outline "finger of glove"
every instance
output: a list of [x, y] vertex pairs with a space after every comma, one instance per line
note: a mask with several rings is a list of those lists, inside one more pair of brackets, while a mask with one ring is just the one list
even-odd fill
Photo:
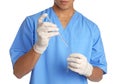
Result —
[[77, 65], [76, 66], [82, 69], [83, 68], [87, 66], [87, 62], [81, 59], [72, 58], [68, 58], [68, 64], [71, 64], [72, 66], [73, 63]]
[[49, 27], [47, 28], [42, 28], [37, 30], [38, 33], [45, 33], [58, 32], [59, 30], [60, 29], [53, 27]]
[[38, 20], [38, 23], [42, 23], [44, 19], [49, 15], [45, 13], [43, 15], [42, 14]]
[[70, 57], [66, 59], [68, 60], [66, 61], [71, 62], [75, 62], [73, 63], [81, 64], [81, 62], [84, 62], [82, 60], [77, 58]]
[[68, 66], [69, 66], [76, 69], [80, 68], [80, 64], [71, 62], [68, 62]]
[[85, 73], [83, 69], [79, 69], [73, 68], [69, 66], [68, 68], [73, 71], [81, 75], [84, 75]]
[[85, 59], [87, 58], [83, 55], [78, 53], [74, 53], [69, 56], [72, 58], [76, 58], [81, 59]]
[[47, 27], [46, 32], [49, 32], [47, 33], [52, 32], [58, 32], [60, 30], [56, 27]]
[[56, 27], [58, 26], [54, 24], [49, 22], [44, 22], [43, 21], [42, 26], [51, 27]]
[[50, 32], [47, 34], [48, 38], [59, 35], [59, 32]]
[[38, 34], [39, 38], [44, 39], [49, 39], [49, 38], [54, 36], [59, 35], [59, 32], [38, 32]]
[[68, 66], [69, 69], [75, 72], [79, 73], [79, 69], [74, 68], [70, 66]]
[[56, 25], [48, 22], [44, 22], [38, 27], [37, 31], [40, 32], [45, 31], [43, 32], [54, 31], [58, 31], [59, 30]]

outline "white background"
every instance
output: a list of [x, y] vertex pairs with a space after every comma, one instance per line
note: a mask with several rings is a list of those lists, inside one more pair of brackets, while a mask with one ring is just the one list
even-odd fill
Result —
[[[120, 5], [119, 0], [75, 0], [74, 7], [75, 5], [76, 10], [77, 10], [87, 17], [93, 21], [99, 26], [101, 33], [104, 45], [106, 56], [108, 64], [108, 74], [106, 75], [104, 75], [103, 80], [98, 83], [89, 82], [89, 84], [120, 84], [119, 77], [120, 73], [120, 69], [119, 67], [120, 61], [118, 57], [120, 56], [119, 50], [120, 46], [120, 31], [119, 33], [120, 24], [119, 19], [120, 21]], [[9, 53], [9, 49], [14, 39], [20, 25], [26, 16], [31, 15], [40, 11], [53, 5], [53, 0], [1, 0], [0, 3], [0, 84], [29, 84], [29, 82], [30, 74], [29, 74], [25, 76], [21, 79], [17, 79], [13, 74], [13, 71], [10, 57]]]

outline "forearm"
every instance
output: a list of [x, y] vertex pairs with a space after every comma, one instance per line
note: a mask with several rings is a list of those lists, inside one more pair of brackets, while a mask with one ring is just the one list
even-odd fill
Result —
[[102, 78], [103, 76], [103, 72], [100, 68], [96, 67], [93, 67], [92, 75], [89, 77], [87, 78], [90, 80], [95, 82], [99, 82]]
[[32, 48], [29, 52], [19, 58], [16, 62], [14, 66], [14, 73], [17, 78], [21, 78], [28, 73], [33, 69], [40, 56], [40, 54], [36, 53]]

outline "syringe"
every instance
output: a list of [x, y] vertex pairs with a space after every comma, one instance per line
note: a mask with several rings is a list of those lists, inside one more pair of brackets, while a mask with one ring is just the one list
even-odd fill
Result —
[[[69, 46], [67, 42], [65, 40], [60, 32], [59, 31], [59, 36], [65, 45], [65, 46], [69, 48]], [[47, 18], [49, 21], [50, 22], [52, 23], [51, 19], [50, 19], [48, 15]]]

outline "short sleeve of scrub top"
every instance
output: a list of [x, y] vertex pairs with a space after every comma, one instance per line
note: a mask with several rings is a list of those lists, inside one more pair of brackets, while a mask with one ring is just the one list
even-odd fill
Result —
[[106, 68], [107, 64], [105, 55], [102, 41], [99, 28], [97, 28], [99, 27], [95, 25], [95, 30], [93, 32], [95, 37], [93, 39], [93, 45], [91, 55], [90, 63], [94, 66], [96, 66], [100, 68], [104, 71], [104, 74], [108, 73], [107, 72], [107, 66]]
[[32, 20], [31, 21], [30, 17], [29, 17], [25, 18], [25, 19], [21, 25], [14, 40], [12, 45], [10, 49], [10, 54], [12, 62], [13, 66], [14, 65], [18, 58], [29, 51], [33, 45], [34, 44], [34, 40], [35, 36], [33, 35], [36, 34], [32, 31], [34, 31], [34, 26]]

